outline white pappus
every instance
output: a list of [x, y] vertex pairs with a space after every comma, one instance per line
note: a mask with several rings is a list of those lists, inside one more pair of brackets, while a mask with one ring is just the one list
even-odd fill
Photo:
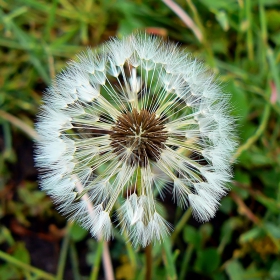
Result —
[[[235, 120], [229, 114], [230, 109], [228, 95], [223, 92], [203, 65], [173, 44], [145, 34], [139, 33], [120, 39], [113, 39], [94, 51], [89, 49], [80, 55], [57, 77], [46, 91], [36, 125], [40, 140], [36, 143], [36, 164], [40, 171], [40, 187], [49, 194], [56, 202], [60, 211], [89, 230], [94, 237], [109, 239], [113, 237], [113, 223], [122, 232], [126, 231], [133, 244], [145, 246], [154, 241], [160, 241], [171, 232], [172, 226], [162, 216], [157, 200], [171, 195], [174, 201], [181, 207], [192, 207], [193, 215], [198, 221], [204, 222], [215, 216], [220, 198], [227, 193], [227, 184], [231, 177], [230, 159], [236, 147]], [[88, 211], [88, 203], [94, 206], [92, 211]], [[111, 220], [115, 212], [116, 221]]]

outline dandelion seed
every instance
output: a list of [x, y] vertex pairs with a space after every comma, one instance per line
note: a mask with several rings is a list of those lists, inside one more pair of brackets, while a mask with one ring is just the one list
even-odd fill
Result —
[[[59, 205], [59, 210], [70, 218], [78, 221], [96, 237], [102, 236], [107, 240], [113, 237], [112, 215], [117, 202], [122, 204], [120, 208], [115, 210], [121, 232], [127, 231], [130, 239], [136, 245], [146, 246], [153, 241], [160, 241], [171, 232], [171, 225], [161, 216], [156, 201], [157, 194], [163, 199], [169, 194], [180, 207], [192, 207], [193, 215], [197, 220], [204, 222], [214, 217], [218, 207], [220, 198], [226, 194], [227, 190], [226, 184], [231, 178], [230, 158], [236, 146], [234, 130], [234, 119], [229, 116], [228, 96], [222, 92], [211, 76], [198, 61], [193, 60], [176, 46], [145, 34], [136, 34], [120, 40], [114, 39], [107, 43], [97, 52], [89, 49], [84, 53], [80, 54], [76, 62], [72, 62], [65, 71], [58, 75], [52, 86], [46, 91], [36, 127], [40, 137], [36, 150], [36, 163], [41, 172], [41, 186]], [[87, 203], [92, 203], [94, 210], [91, 214], [87, 212]], [[77, 182], [84, 187], [82, 192], [76, 188]], [[86, 193], [88, 201], [81, 200]]]

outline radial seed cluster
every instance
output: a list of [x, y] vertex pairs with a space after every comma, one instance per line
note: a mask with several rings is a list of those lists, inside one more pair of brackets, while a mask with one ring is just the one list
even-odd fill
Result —
[[149, 160], [156, 161], [160, 158], [161, 150], [164, 149], [164, 144], [168, 138], [167, 133], [164, 129], [163, 121], [158, 118], [155, 113], [150, 113], [146, 110], [141, 110], [139, 113], [134, 107], [131, 112], [123, 113], [117, 120], [116, 125], [112, 127], [111, 137], [112, 141], [111, 144], [117, 154], [123, 153], [124, 148], [129, 148], [132, 152], [127, 162], [131, 165], [138, 165], [141, 167], [147, 167]]
[[114, 227], [128, 234], [130, 240], [136, 245], [146, 246], [156, 240], [160, 241], [170, 233], [172, 227], [163, 217], [157, 201], [170, 195], [180, 207], [192, 207], [193, 215], [198, 221], [205, 222], [214, 216], [219, 204], [219, 199], [227, 193], [226, 183], [231, 179], [230, 157], [236, 146], [234, 130], [234, 120], [229, 115], [228, 96], [224, 94], [208, 72], [200, 63], [192, 59], [175, 45], [145, 34], [137, 34], [121, 39], [113, 39], [94, 51], [89, 49], [78, 56], [77, 61], [70, 63], [65, 71], [58, 75], [44, 95], [43, 102], [36, 125], [40, 138], [36, 147], [36, 163], [40, 170], [40, 178], [41, 186], [56, 202], [60, 211], [89, 230], [94, 237], [109, 239], [113, 237]]

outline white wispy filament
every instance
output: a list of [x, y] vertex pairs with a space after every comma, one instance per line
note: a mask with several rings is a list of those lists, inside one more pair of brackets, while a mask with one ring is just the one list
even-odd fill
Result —
[[[76, 220], [96, 237], [102, 236], [107, 240], [113, 237], [112, 213], [116, 210], [116, 220], [114, 223], [122, 232], [127, 231], [133, 244], [145, 246], [154, 241], [161, 240], [170, 233], [171, 226], [161, 215], [155, 198], [171, 195], [176, 203], [182, 207], [192, 207], [194, 217], [201, 222], [207, 221], [215, 215], [220, 199], [227, 191], [226, 185], [231, 177], [230, 158], [236, 146], [234, 130], [234, 120], [229, 114], [228, 96], [222, 92], [211, 76], [200, 63], [192, 59], [175, 45], [144, 34], [136, 34], [123, 39], [113, 39], [96, 51], [89, 50], [79, 55], [77, 61], [71, 62], [65, 71], [59, 74], [44, 96], [44, 102], [38, 115], [37, 130], [40, 136], [36, 149], [36, 163], [40, 170], [41, 187], [59, 204], [58, 208], [71, 219]], [[85, 195], [95, 207], [92, 213], [87, 212], [87, 201], [81, 198]], [[82, 184], [84, 191], [77, 191], [77, 183]], [[116, 204], [121, 206], [116, 209]]]

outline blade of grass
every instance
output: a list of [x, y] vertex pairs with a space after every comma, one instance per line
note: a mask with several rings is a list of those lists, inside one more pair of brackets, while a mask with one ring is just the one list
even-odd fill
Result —
[[234, 54], [235, 60], [236, 62], [240, 62], [241, 54], [243, 47], [243, 39], [242, 24], [244, 16], [244, 4], [243, 0], [242, 1], [238, 1], [239, 8], [238, 13], [238, 25], [236, 30], [237, 30], [236, 44], [235, 55]]
[[267, 41], [268, 36], [267, 33], [267, 26], [265, 12], [264, 6], [262, 2], [264, 1], [260, 0], [259, 1], [259, 12], [260, 30], [261, 28], [260, 36], [260, 40], [259, 38], [260, 43], [258, 45], [257, 44], [259, 53], [257, 54], [257, 58], [259, 61], [259, 65], [262, 65], [261, 69], [260, 69], [263, 76], [266, 77], [269, 70], [268, 68], [267, 57], [267, 51], [266, 51], [268, 46]]
[[[63, 57], [69, 58], [70, 57], [78, 52], [82, 51], [82, 47], [81, 46], [69, 45], [64, 44], [76, 33], [78, 29], [74, 29], [76, 30], [71, 31], [60, 38], [53, 42], [53, 44], [49, 45], [49, 53], [54, 56]], [[42, 50], [42, 47], [35, 44], [36, 43], [31, 43], [28, 45], [23, 46], [18, 44], [18, 42], [13, 40], [4, 38], [0, 38], [0, 46], [3, 46], [12, 49], [20, 50], [24, 50], [28, 52], [37, 52]], [[62, 40], [60, 42], [60, 39], [64, 39]]]
[[5, 121], [1, 123], [3, 128], [4, 144], [4, 155], [6, 154], [10, 154], [12, 150], [12, 136], [11, 132], [10, 123], [6, 121]]
[[[33, 42], [34, 43], [38, 43], [36, 44], [40, 45], [35, 39], [31, 37], [17, 26], [17, 24], [10, 19], [8, 14], [7, 16], [0, 8], [0, 19], [3, 23], [5, 27], [13, 32], [19, 43], [21, 45], [27, 50], [29, 49], [29, 44]], [[47, 85], [50, 83], [50, 78], [46, 70], [43, 66], [44, 65], [33, 52], [28, 51], [29, 57], [30, 55], [30, 60], [34, 67], [38, 72]]]
[[88, 32], [88, 24], [85, 22], [81, 22], [80, 26], [81, 40], [84, 45], [85, 45], [89, 43]]
[[12, 124], [17, 127], [24, 132], [33, 139], [38, 139], [38, 135], [36, 131], [31, 127], [16, 117], [4, 111], [0, 110], [0, 117], [8, 121]]
[[46, 272], [32, 266], [24, 263], [6, 253], [2, 251], [0, 251], [0, 259], [1, 259], [18, 267], [24, 270], [29, 271], [37, 275], [39, 279], [56, 280], [55, 276], [52, 275]]
[[47, 1], [41, 2], [34, 0], [17, 0], [20, 2], [25, 5], [29, 5], [28, 6], [33, 8], [37, 10], [45, 12], [47, 14], [49, 14], [52, 7], [51, 6]]
[[248, 138], [246, 142], [238, 148], [236, 152], [233, 156], [231, 161], [234, 162], [243, 152], [247, 150], [257, 141], [264, 131], [267, 125], [267, 124], [269, 117], [271, 108], [270, 104], [266, 104], [264, 110], [260, 124], [258, 128], [254, 134], [249, 138]]
[[13, 10], [6, 16], [6, 20], [9, 20], [7, 21], [14, 19], [14, 18], [19, 16], [27, 12], [28, 12], [28, 8], [26, 7], [20, 7], [18, 8]]
[[259, 0], [259, 9], [260, 17], [261, 33], [262, 39], [265, 45], [267, 44], [268, 33], [267, 32], [267, 26], [265, 12], [263, 4], [263, 1], [261, 0]]
[[245, 0], [245, 6], [246, 20], [248, 25], [246, 38], [247, 44], [247, 49], [249, 60], [254, 60], [254, 52], [253, 35], [252, 30], [253, 26], [253, 22], [251, 10], [251, 0]]
[[193, 244], [189, 244], [184, 254], [183, 260], [182, 261], [181, 268], [179, 276], [179, 280], [183, 280], [186, 279], [186, 274], [188, 270], [188, 266], [193, 252], [194, 251], [194, 247]]
[[205, 29], [200, 16], [198, 12], [196, 7], [191, 0], [186, 0], [194, 16], [194, 20], [198, 27], [202, 35], [202, 39], [201, 41], [205, 48], [207, 55], [207, 61], [211, 67], [215, 67], [215, 61], [213, 51], [210, 45], [210, 43], [206, 36], [207, 36], [207, 32], [206, 34]]
[[[131, 245], [131, 243], [127, 242], [126, 243], [126, 248], [131, 265], [134, 271], [136, 270], [137, 264], [137, 257], [134, 250]], [[128, 237], [128, 236], [125, 232], [124, 234], [124, 237], [127, 241]]]
[[92, 270], [89, 279], [92, 280], [97, 280], [100, 268], [101, 261], [103, 249], [104, 242], [103, 241], [99, 241], [98, 244], [97, 249], [94, 260], [94, 265], [92, 266]]
[[273, 79], [275, 83], [277, 92], [277, 103], [280, 104], [280, 79], [277, 66], [276, 63], [276, 61], [274, 57], [274, 54], [271, 48], [268, 48], [267, 51], [267, 56], [269, 64], [269, 65]]
[[162, 244], [164, 253], [163, 255], [164, 265], [165, 263], [166, 275], [167, 275], [166, 279], [171, 280], [175, 280], [177, 279], [177, 275], [175, 266], [174, 259], [172, 253], [172, 246], [170, 238], [166, 238]]
[[188, 209], [184, 214], [180, 220], [177, 224], [174, 230], [174, 231], [171, 236], [172, 243], [174, 243], [179, 233], [182, 231], [183, 227], [184, 227], [191, 216], [192, 211], [191, 208], [188, 208]]
[[203, 36], [200, 30], [199, 29], [187, 13], [176, 3], [171, 0], [161, 0], [183, 21], [188, 28], [192, 30], [192, 31], [200, 43], [203, 39]]
[[70, 237], [70, 232], [73, 225], [73, 223], [72, 222], [68, 222], [67, 224], [65, 236], [64, 236], [60, 253], [58, 265], [57, 270], [56, 279], [58, 280], [62, 280], [63, 278], [64, 271], [66, 262], [68, 247], [69, 249]]
[[48, 14], [48, 19], [47, 23], [45, 27], [44, 34], [44, 41], [48, 42], [50, 38], [50, 36], [51, 30], [55, 23], [55, 15], [58, 3], [58, 0], [53, 0], [52, 6], [49, 13]]
[[70, 257], [72, 268], [73, 276], [74, 280], [79, 280], [81, 279], [79, 271], [79, 265], [78, 256], [74, 241], [72, 239], [70, 242]]

